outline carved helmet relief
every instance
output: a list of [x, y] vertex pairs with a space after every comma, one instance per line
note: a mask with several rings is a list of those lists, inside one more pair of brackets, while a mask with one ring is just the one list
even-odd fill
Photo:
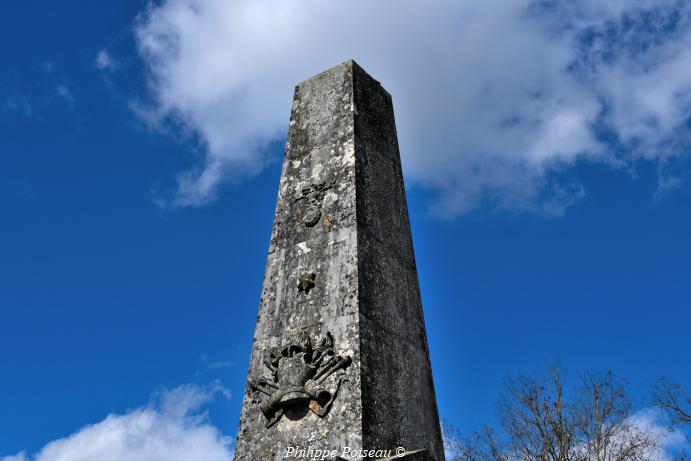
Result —
[[[312, 338], [305, 332], [300, 337], [289, 342], [281, 348], [274, 348], [265, 355], [264, 364], [270, 372], [269, 376], [250, 380], [250, 388], [254, 392], [253, 402], [259, 405], [266, 420], [266, 427], [272, 427], [284, 414], [291, 419], [300, 419], [310, 411], [323, 418], [332, 406], [342, 382], [344, 371], [351, 363], [351, 357], [336, 356], [332, 334], [328, 332], [313, 346]], [[335, 384], [328, 387], [327, 379], [339, 371], [339, 376]]]

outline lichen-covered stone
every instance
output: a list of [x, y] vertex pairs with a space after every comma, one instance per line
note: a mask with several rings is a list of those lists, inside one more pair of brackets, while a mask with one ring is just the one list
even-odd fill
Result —
[[[345, 62], [296, 86], [258, 318], [235, 451], [235, 460], [284, 460], [289, 447], [329, 449], [395, 449], [400, 446], [427, 459], [444, 460], [411, 237], [391, 99], [390, 95], [353, 61]], [[317, 401], [308, 403], [312, 376], [321, 377], [325, 396], [336, 395], [323, 409]], [[269, 427], [260, 406], [266, 407], [273, 391], [272, 403], [282, 417]], [[298, 346], [311, 338], [322, 345], [319, 354], [310, 345]], [[303, 361], [323, 370], [296, 368]], [[343, 360], [336, 365], [325, 357]]]

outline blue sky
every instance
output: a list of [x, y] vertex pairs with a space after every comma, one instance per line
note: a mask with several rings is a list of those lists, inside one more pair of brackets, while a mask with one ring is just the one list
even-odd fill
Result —
[[[293, 84], [352, 56], [391, 91], [396, 109], [419, 275], [441, 416], [465, 431], [492, 420], [503, 377], [559, 360], [573, 380], [580, 370], [612, 371], [629, 380], [631, 393], [645, 398], [651, 383], [663, 375], [691, 389], [688, 330], [691, 319], [691, 195], [688, 145], [691, 109], [691, 7], [685, 2], [615, 1], [605, 7], [585, 0], [573, 3], [508, 1], [501, 4], [436, 2], [432, 8], [415, 1], [392, 13], [383, 2], [362, 19], [338, 6], [210, 0], [121, 1], [108, 5], [69, 1], [56, 4], [29, 0], [6, 7], [0, 21], [0, 294], [0, 460], [96, 459], [74, 453], [75, 440], [89, 441], [99, 434], [125, 434], [134, 422], [142, 423], [146, 437], [168, 441], [172, 451], [194, 461], [196, 442], [225, 460], [236, 428], [259, 299]], [[131, 459], [170, 459], [139, 447]], [[340, 24], [325, 21], [336, 14]]]

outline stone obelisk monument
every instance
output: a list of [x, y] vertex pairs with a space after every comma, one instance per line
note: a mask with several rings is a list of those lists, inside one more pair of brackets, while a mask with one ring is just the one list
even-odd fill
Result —
[[413, 250], [391, 96], [352, 59], [299, 84], [295, 91], [266, 270], [235, 451], [235, 460], [257, 461], [287, 459], [393, 459], [442, 461], [444, 456]]

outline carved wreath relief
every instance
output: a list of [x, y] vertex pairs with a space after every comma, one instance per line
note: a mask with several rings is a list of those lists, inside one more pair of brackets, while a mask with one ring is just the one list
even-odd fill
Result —
[[250, 380], [250, 388], [254, 391], [253, 403], [258, 403], [266, 420], [266, 427], [271, 427], [285, 414], [300, 417], [310, 411], [322, 418], [327, 414], [339, 390], [343, 377], [341, 373], [334, 387], [327, 389], [325, 381], [336, 372], [349, 366], [352, 359], [348, 356], [342, 357], [335, 354], [332, 334], [328, 332], [313, 348], [311, 339], [305, 332], [298, 340], [290, 342], [282, 348], [274, 348], [264, 357], [264, 364], [270, 372], [270, 376]]
[[327, 190], [333, 187], [333, 185], [325, 182], [314, 184], [302, 189], [302, 196], [297, 198], [296, 201], [305, 200], [304, 209], [302, 219], [303, 223], [308, 227], [312, 227], [318, 223], [321, 216], [321, 210], [324, 197]]

